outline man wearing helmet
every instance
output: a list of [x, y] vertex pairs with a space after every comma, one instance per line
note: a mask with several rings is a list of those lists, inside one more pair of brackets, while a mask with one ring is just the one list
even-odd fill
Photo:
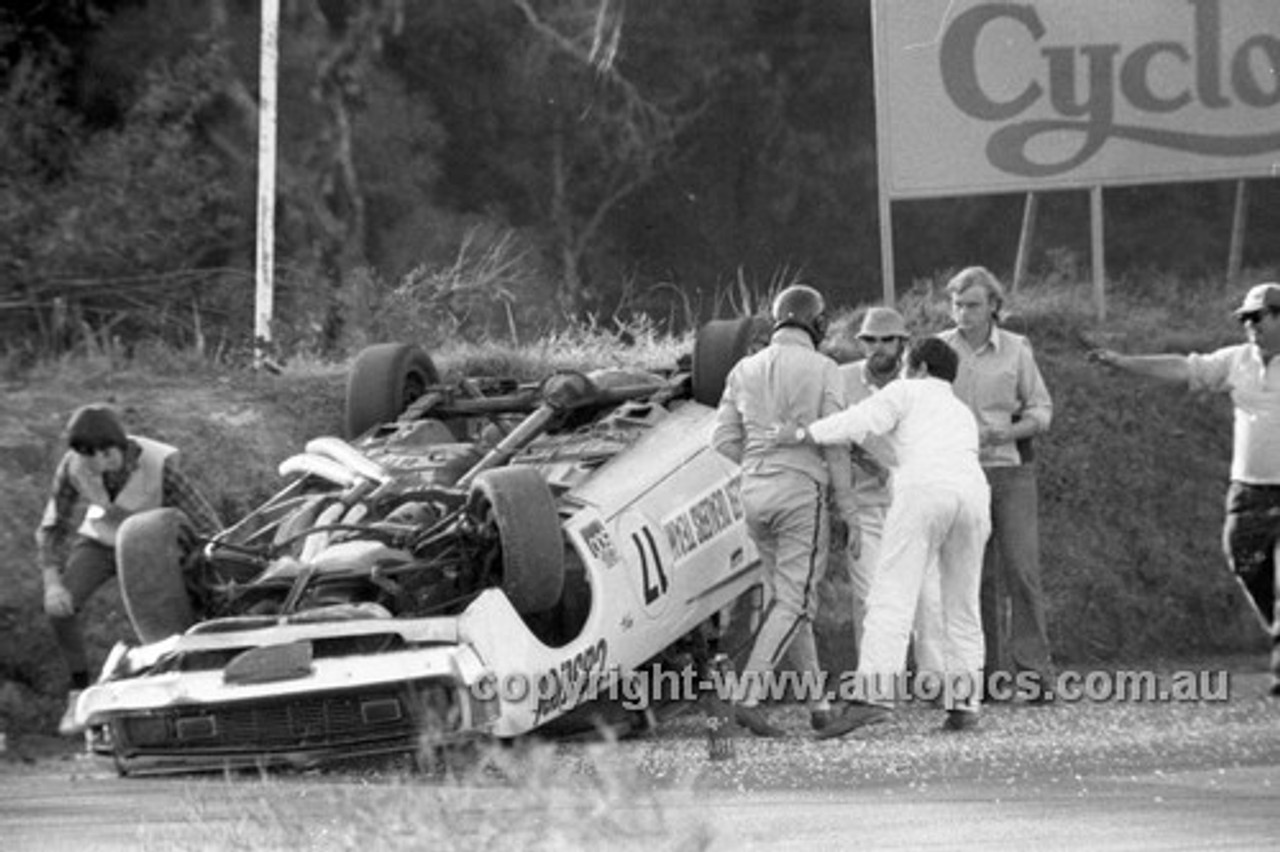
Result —
[[[116, 533], [124, 519], [136, 512], [167, 506], [183, 510], [199, 535], [210, 535], [222, 528], [216, 513], [176, 464], [177, 449], [147, 438], [127, 435], [117, 415], [106, 406], [86, 405], [71, 414], [66, 431], [68, 449], [56, 468], [48, 501], [36, 533], [38, 559], [44, 583], [44, 607], [70, 674], [71, 689], [66, 710], [58, 729], [65, 737], [79, 732], [74, 725], [74, 710], [80, 691], [89, 685], [88, 663], [78, 614], [88, 599], [116, 573], [115, 548]], [[78, 506], [87, 505], [82, 524], [72, 532]], [[68, 551], [64, 562], [58, 558], [63, 549]]]
[[[819, 671], [812, 625], [817, 603], [817, 587], [827, 563], [829, 524], [826, 508], [830, 488], [841, 513], [852, 524], [854, 505], [851, 490], [850, 458], [847, 447], [780, 447], [766, 439], [766, 430], [777, 421], [809, 423], [843, 408], [842, 384], [835, 362], [816, 350], [826, 330], [825, 302], [817, 289], [796, 284], [779, 293], [772, 306], [773, 330], [768, 347], [743, 359], [730, 372], [718, 410], [711, 444], [719, 453], [742, 465], [742, 498], [748, 529], [763, 562], [769, 599], [744, 670], [745, 688], [734, 711], [738, 722], [759, 736], [780, 736], [782, 731], [766, 719], [760, 707], [762, 676], [773, 670], [789, 647], [801, 672], [817, 678]], [[824, 698], [811, 705], [813, 725], [821, 728], [830, 714]]]

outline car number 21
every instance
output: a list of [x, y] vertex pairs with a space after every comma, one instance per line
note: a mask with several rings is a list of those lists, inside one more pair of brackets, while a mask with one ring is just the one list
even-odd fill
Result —
[[631, 534], [631, 540], [636, 550], [641, 571], [643, 597], [646, 607], [652, 606], [668, 592], [670, 585], [666, 570], [663, 564], [661, 553], [649, 527], [645, 526]]

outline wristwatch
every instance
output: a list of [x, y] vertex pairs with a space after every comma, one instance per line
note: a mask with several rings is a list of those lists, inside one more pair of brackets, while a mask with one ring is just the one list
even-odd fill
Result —
[[807, 427], [801, 425], [796, 427], [795, 436], [796, 443], [806, 443], [809, 441], [810, 437]]

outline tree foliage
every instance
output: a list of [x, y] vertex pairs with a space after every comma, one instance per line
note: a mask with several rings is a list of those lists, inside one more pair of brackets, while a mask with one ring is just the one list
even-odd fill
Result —
[[[865, 0], [286, 0], [281, 5], [275, 339], [285, 348], [344, 348], [368, 337], [420, 282], [452, 280], [467, 257], [516, 257], [523, 267], [493, 304], [515, 303], [519, 336], [585, 316], [606, 319], [640, 311], [678, 324], [707, 319], [731, 302], [724, 294], [763, 291], [779, 277], [809, 279], [846, 305], [876, 299], [881, 290], [869, 1]], [[0, 9], [0, 225], [0, 328], [9, 349], [43, 350], [106, 335], [152, 335], [234, 349], [250, 343], [257, 162], [259, 4], [250, 0], [90, 0], [58, 5], [27, 0]], [[1210, 184], [1109, 191], [1107, 252], [1112, 278], [1176, 268], [1209, 275], [1225, 262], [1233, 187]], [[998, 196], [895, 204], [899, 276], [908, 280], [974, 262], [1011, 268], [1022, 198]], [[1043, 200], [1033, 272], [1088, 269], [1088, 206], [1081, 193], [1055, 193]], [[1245, 263], [1275, 263], [1276, 186], [1255, 181]]]

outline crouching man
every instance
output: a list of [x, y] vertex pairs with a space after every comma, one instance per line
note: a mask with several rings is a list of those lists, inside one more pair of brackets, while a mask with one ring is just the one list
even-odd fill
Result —
[[[127, 435], [117, 415], [105, 406], [87, 405], [73, 413], [65, 430], [68, 446], [54, 473], [50, 495], [36, 533], [38, 560], [43, 579], [45, 609], [71, 680], [67, 706], [58, 728], [63, 737], [79, 733], [73, 716], [80, 692], [89, 684], [88, 663], [79, 614], [92, 595], [117, 573], [115, 539], [121, 523], [133, 513], [167, 506], [184, 512], [198, 536], [212, 535], [223, 526], [214, 510], [178, 466], [176, 448], [147, 438]], [[74, 517], [81, 506], [87, 506], [81, 526], [73, 531]]]

